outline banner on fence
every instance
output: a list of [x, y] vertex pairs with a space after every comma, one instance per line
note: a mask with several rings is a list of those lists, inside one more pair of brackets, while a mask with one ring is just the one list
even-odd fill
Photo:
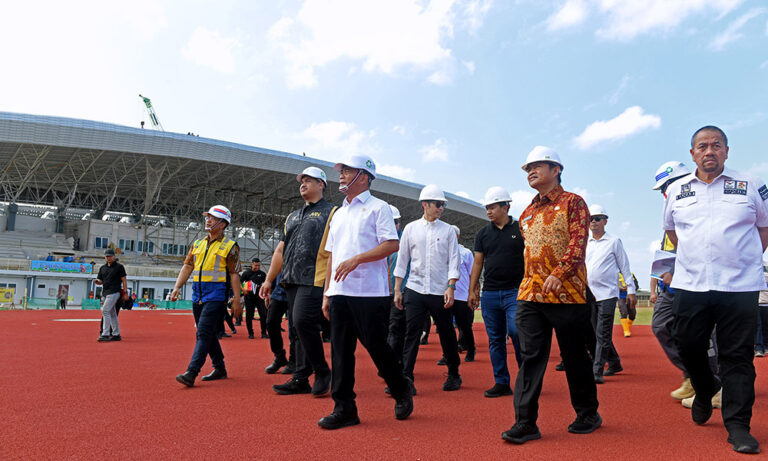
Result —
[[92, 271], [92, 266], [88, 263], [69, 263], [53, 261], [30, 261], [30, 267], [31, 271], [46, 272], [73, 273], [90, 274]]

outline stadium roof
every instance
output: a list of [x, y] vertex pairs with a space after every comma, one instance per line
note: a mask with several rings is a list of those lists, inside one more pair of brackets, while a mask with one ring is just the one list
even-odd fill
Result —
[[[261, 229], [280, 227], [286, 215], [301, 204], [295, 175], [308, 166], [320, 166], [330, 178], [339, 178], [330, 162], [294, 154], [189, 135], [135, 128], [79, 119], [0, 112], [0, 164], [5, 165], [0, 173], [0, 200], [12, 203], [27, 203], [54, 206], [63, 211], [73, 208], [93, 210], [100, 214], [109, 211], [129, 213], [142, 217], [163, 216], [173, 219], [199, 221], [202, 212], [214, 204], [224, 204], [233, 211], [233, 225]], [[379, 175], [371, 187], [376, 196], [398, 207], [406, 223], [419, 217], [422, 211], [416, 201], [422, 185]], [[476, 202], [451, 194], [446, 194], [450, 204], [443, 216], [444, 221], [458, 225], [462, 230], [462, 241], [471, 242], [477, 230], [487, 222], [483, 208]], [[343, 195], [337, 191], [338, 182], [330, 181], [326, 197], [332, 203], [341, 203]]]

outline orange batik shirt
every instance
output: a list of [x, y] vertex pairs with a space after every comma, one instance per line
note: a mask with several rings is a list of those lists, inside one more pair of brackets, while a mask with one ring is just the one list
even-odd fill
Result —
[[[586, 274], [585, 255], [587, 245], [590, 215], [586, 203], [580, 196], [563, 190], [559, 185], [541, 199], [538, 194], [520, 216], [519, 225], [525, 241], [524, 257], [525, 261], [525, 270], [524, 277], [519, 289], [518, 300], [546, 303], [567, 304], [586, 304], [587, 278]], [[550, 274], [562, 281], [563, 286], [559, 291], [543, 294], [543, 283]]]

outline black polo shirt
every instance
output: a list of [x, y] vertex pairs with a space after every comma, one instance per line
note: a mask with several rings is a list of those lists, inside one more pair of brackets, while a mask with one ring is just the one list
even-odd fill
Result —
[[258, 297], [258, 290], [266, 279], [266, 274], [264, 271], [260, 270], [254, 272], [250, 267], [243, 272], [240, 276], [241, 283], [248, 281], [250, 281], [257, 286], [257, 292], [253, 293], [249, 291], [245, 292], [245, 296], [252, 297]]
[[115, 293], [119, 293], [122, 288], [122, 278], [127, 276], [124, 266], [116, 261], [111, 265], [105, 264], [100, 267], [97, 279], [102, 281], [102, 295], [104, 296]]
[[491, 223], [479, 230], [476, 236], [474, 252], [483, 253], [484, 282], [482, 290], [491, 291], [518, 289], [524, 274], [524, 241], [517, 223], [510, 217], [509, 223], [500, 230], [495, 224]]
[[318, 202], [312, 203], [292, 212], [286, 219], [284, 233], [283, 261], [281, 283], [311, 286], [323, 286], [328, 255], [323, 248], [328, 230], [329, 219], [335, 207], [322, 197]]

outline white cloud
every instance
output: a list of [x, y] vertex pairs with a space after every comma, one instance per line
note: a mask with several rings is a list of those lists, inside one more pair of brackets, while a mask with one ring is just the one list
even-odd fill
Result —
[[476, 67], [475, 63], [472, 61], [462, 61], [462, 63], [465, 68], [469, 73], [470, 74], [474, 74]]
[[620, 225], [618, 230], [618, 234], [620, 235], [624, 235], [627, 231], [631, 229], [631, 223], [628, 221], [622, 221]]
[[182, 55], [187, 59], [203, 67], [209, 68], [222, 73], [226, 73], [230, 74], [235, 72], [235, 52], [241, 45], [240, 41], [235, 38], [221, 36], [218, 32], [207, 29], [203, 27], [198, 27], [191, 35], [186, 45], [182, 50]]
[[594, 0], [601, 12], [607, 16], [606, 23], [595, 34], [606, 39], [630, 40], [640, 35], [658, 31], [664, 32], [673, 29], [689, 17], [696, 14], [709, 13], [715, 13], [713, 19], [726, 14], [742, 3], [742, 0], [599, 0]]
[[467, 192], [463, 191], [457, 191], [459, 192], [455, 192], [455, 195], [471, 200], [471, 198], [469, 194]]
[[580, 24], [586, 20], [588, 13], [587, 6], [583, 0], [567, 0], [558, 11], [552, 14], [546, 21], [548, 30], [553, 31], [570, 27]]
[[330, 121], [319, 123], [313, 123], [301, 133], [305, 139], [309, 139], [312, 143], [311, 150], [314, 156], [331, 161], [336, 161], [341, 157], [351, 154], [361, 153], [371, 155], [378, 151], [372, 141], [376, 132], [372, 130], [367, 132], [357, 129], [354, 123], [335, 121]]
[[609, 104], [616, 104], [621, 96], [625, 91], [628, 86], [630, 79], [629, 75], [624, 75], [617, 89], [613, 92], [609, 98]]
[[661, 127], [661, 119], [658, 115], [644, 114], [641, 106], [633, 106], [628, 108], [621, 114], [614, 118], [609, 120], [595, 121], [586, 128], [582, 134], [574, 138], [574, 144], [580, 149], [584, 150], [592, 147], [600, 142], [616, 140], [653, 128], [655, 129]]
[[728, 45], [742, 38], [744, 34], [741, 32], [741, 28], [750, 20], [755, 17], [761, 15], [767, 11], [768, 9], [764, 8], [756, 8], [749, 11], [730, 23], [724, 31], [716, 36], [710, 43], [710, 48], [716, 51], [721, 51]]
[[583, 198], [585, 202], [589, 203], [591, 201], [590, 194], [585, 188], [579, 187], [577, 186], [572, 188], [573, 192]]
[[655, 255], [655, 252], [661, 248], [661, 241], [660, 239], [658, 240], [654, 240], [649, 243], [648, 247], [648, 251], [651, 255]]
[[763, 62], [760, 66], [761, 69], [763, 69], [767, 67], [768, 67], [768, 60], [767, 60]]
[[422, 155], [422, 160], [426, 162], [439, 161], [448, 161], [448, 153], [446, 143], [446, 141], [442, 139], [437, 139], [432, 145], [423, 147], [419, 151]]
[[510, 193], [512, 200], [510, 203], [509, 215], [514, 217], [517, 220], [522, 213], [525, 208], [530, 204], [534, 197], [536, 193], [532, 190], [517, 190]]
[[377, 166], [377, 173], [399, 179], [409, 181], [415, 181], [415, 171], [414, 169], [398, 165], [386, 164], [382, 164]]
[[405, 135], [406, 133], [406, 127], [401, 125], [396, 125], [392, 127], [392, 131], [400, 135]]
[[426, 2], [414, 0], [367, 1], [355, 0], [306, 0], [295, 17], [283, 17], [269, 29], [269, 39], [285, 55], [288, 87], [307, 88], [318, 85], [316, 70], [334, 61], [346, 59], [356, 62], [362, 61], [362, 69], [367, 72], [379, 72], [391, 75], [401, 69], [427, 73], [430, 83], [445, 84], [452, 80], [457, 63], [446, 43], [453, 35], [455, 25], [463, 18], [470, 28], [479, 27], [490, 6], [487, 1], [433, 0]]

